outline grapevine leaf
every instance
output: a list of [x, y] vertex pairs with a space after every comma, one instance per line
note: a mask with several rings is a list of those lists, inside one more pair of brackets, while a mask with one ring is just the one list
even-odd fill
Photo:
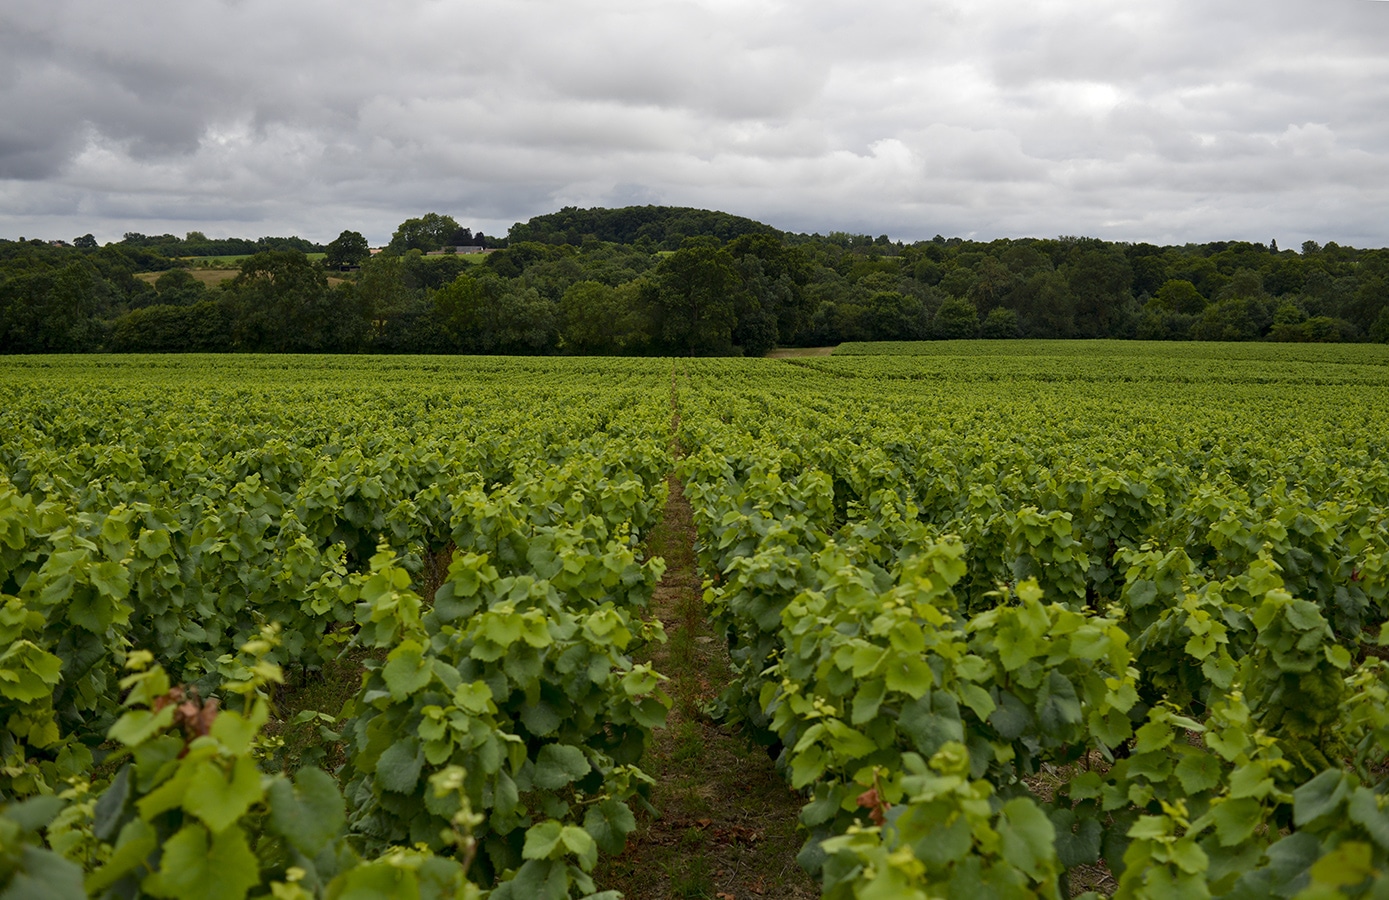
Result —
[[998, 706], [989, 717], [989, 723], [1004, 740], [1015, 740], [1025, 733], [1033, 722], [1032, 712], [1011, 691], [1000, 691]]
[[1375, 793], [1361, 786], [1355, 790], [1348, 809], [1350, 819], [1363, 827], [1372, 839], [1383, 848], [1389, 848], [1389, 815], [1377, 804]]
[[497, 772], [494, 794], [494, 809], [503, 816], [509, 815], [515, 810], [519, 803], [519, 793], [516, 783], [506, 771]]
[[110, 841], [115, 835], [130, 797], [130, 786], [131, 764], [126, 762], [121, 768], [97, 801], [94, 812], [93, 829], [96, 836], [103, 841]]
[[492, 692], [485, 682], [476, 681], [460, 685], [453, 691], [453, 704], [471, 714], [481, 715], [494, 710]]
[[596, 862], [598, 849], [594, 839], [585, 829], [572, 825], [565, 825], [561, 831], [560, 840], [566, 849], [577, 857], [581, 867], [585, 872], [590, 871]]
[[1228, 689], [1232, 683], [1237, 671], [1237, 665], [1228, 653], [1223, 652], [1207, 657], [1202, 664], [1202, 672], [1213, 684], [1223, 690]]
[[1219, 762], [1213, 757], [1207, 754], [1198, 752], [1186, 754], [1176, 766], [1174, 771], [1188, 796], [1212, 789], [1219, 783], [1221, 774]]
[[1126, 835], [1137, 840], [1161, 840], [1168, 837], [1172, 830], [1172, 822], [1164, 816], [1145, 815], [1140, 817], [1129, 829]]
[[792, 786], [799, 789], [811, 784], [824, 772], [828, 763], [824, 749], [817, 744], [809, 747], [805, 750], [794, 754], [791, 762]]
[[[1260, 798], [1267, 796], [1274, 786], [1264, 767], [1253, 763], [1248, 763], [1234, 770], [1229, 780], [1229, 793], [1232, 798], [1243, 798], [1247, 797]], [[1301, 819], [1297, 824], [1304, 824]], [[1335, 802], [1339, 802], [1339, 796]]]
[[547, 859], [530, 859], [522, 865], [512, 879], [499, 885], [490, 896], [492, 900], [566, 900], [570, 896], [566, 866], [558, 861]]
[[532, 704], [528, 704], [521, 712], [520, 718], [522, 722], [533, 735], [544, 737], [552, 734], [559, 728], [563, 721], [552, 705], [542, 700]]
[[401, 703], [408, 697], [424, 689], [430, 682], [433, 672], [432, 668], [424, 657], [421, 645], [413, 640], [408, 640], [403, 642], [390, 653], [382, 674], [394, 702]]
[[1074, 810], [1059, 808], [1051, 810], [1049, 816], [1056, 833], [1055, 845], [1059, 862], [1066, 868], [1095, 863], [1099, 858], [1103, 833], [1102, 822], [1090, 816], [1078, 817]]
[[386, 749], [381, 755], [376, 764], [376, 781], [383, 789], [399, 793], [410, 793], [415, 790], [425, 761], [423, 751], [418, 739], [412, 736], [399, 740]]
[[107, 861], [85, 879], [85, 887], [91, 894], [99, 894], [145, 861], [159, 846], [158, 837], [153, 827], [142, 819], [129, 820], [121, 829], [116, 841], [115, 847]]
[[220, 741], [229, 752], [237, 755], [248, 753], [254, 740], [268, 720], [269, 716], [268, 704], [258, 701], [246, 717], [232, 710], [225, 710], [218, 713], [210, 729], [210, 735]]
[[1082, 710], [1074, 687], [1068, 679], [1059, 672], [1051, 671], [1046, 684], [1046, 689], [1040, 693], [1037, 706], [1038, 722], [1044, 734], [1058, 736], [1064, 733], [1067, 726], [1073, 726], [1080, 723], [1083, 718]]
[[1350, 667], [1352, 660], [1350, 652], [1344, 647], [1338, 644], [1325, 644], [1324, 651], [1327, 661], [1337, 668], [1344, 670]]
[[958, 685], [958, 690], [961, 702], [972, 710], [979, 719], [987, 721], [996, 709], [996, 705], [987, 692], [980, 685], [963, 682]]
[[916, 749], [927, 756], [934, 754], [942, 745], [950, 741], [964, 741], [964, 731], [957, 707], [949, 705], [949, 697], [937, 691], [933, 696], [903, 704], [899, 716], [899, 727], [911, 738]]
[[585, 775], [592, 769], [580, 748], [571, 745], [559, 744], [547, 744], [540, 749], [536, 759], [533, 781], [536, 786], [549, 790], [556, 790]]
[[345, 805], [334, 778], [316, 768], [303, 768], [295, 776], [293, 786], [283, 778], [276, 779], [269, 788], [270, 825], [306, 856], [312, 858], [341, 830], [345, 823]]
[[854, 699], [851, 722], [856, 725], [860, 725], [870, 721], [876, 717], [880, 706], [884, 698], [886, 686], [883, 680], [879, 678], [873, 678], [861, 684]]
[[172, 774], [177, 767], [177, 762], [185, 747], [184, 736], [166, 732], [135, 747], [132, 751], [136, 781], [136, 789], [141, 792], [148, 792]]
[[0, 694], [22, 703], [28, 703], [53, 694], [53, 688], [59, 683], [62, 663], [58, 657], [46, 652], [30, 641], [22, 640], [14, 643], [0, 658]]
[[927, 834], [914, 844], [914, 852], [924, 861], [933, 866], [943, 867], [963, 859], [972, 847], [973, 838], [968, 817], [958, 816], [948, 827], [936, 823]]
[[542, 648], [549, 645], [553, 642], [545, 618], [541, 615], [528, 615], [523, 618], [521, 633], [522, 639], [530, 646], [536, 648]]
[[1349, 795], [1354, 787], [1352, 776], [1338, 770], [1328, 769], [1294, 790], [1294, 821], [1297, 826], [1303, 826], [1325, 815], [1332, 814]]
[[[1312, 865], [1310, 872], [1318, 887], [1337, 888], [1356, 886], [1369, 877], [1377, 874], [1373, 859], [1373, 846], [1360, 841], [1347, 841]], [[1383, 889], [1374, 893], [1379, 896], [1383, 895]]]
[[87, 894], [83, 884], [83, 873], [80, 867], [52, 851], [31, 846], [24, 846], [20, 855], [18, 868], [14, 869], [4, 890], [0, 892], [1, 900], [85, 900]]
[[1210, 815], [1215, 824], [1217, 837], [1221, 845], [1225, 847], [1235, 846], [1247, 840], [1262, 820], [1260, 803], [1251, 798], [1229, 799], [1212, 806]]
[[1205, 852], [1198, 846], [1193, 836], [1188, 835], [1174, 843], [1171, 847], [1171, 860], [1183, 871], [1189, 874], [1196, 874], [1205, 871], [1209, 864], [1209, 859]]
[[1015, 798], [1004, 805], [1000, 817], [998, 829], [1001, 839], [1001, 852], [1004, 859], [1036, 880], [1044, 879], [1047, 869], [1046, 862], [1055, 858], [1055, 830], [1045, 814], [1028, 798]]
[[151, 530], [145, 529], [140, 535], [137, 544], [141, 552], [150, 559], [157, 559], [169, 551], [171, 545], [168, 532], [164, 530]]
[[[116, 562], [107, 560], [89, 569], [88, 574], [91, 583], [99, 592], [112, 600], [118, 601], [124, 598], [130, 591], [130, 574], [123, 566]], [[102, 608], [110, 608], [104, 604]]]
[[915, 699], [922, 697], [931, 687], [933, 682], [933, 673], [924, 659], [912, 656], [899, 656], [889, 662], [885, 669], [886, 687], [890, 690], [905, 694]]
[[489, 640], [500, 647], [505, 648], [520, 639], [522, 628], [522, 617], [514, 612], [504, 612], [492, 611], [482, 615], [481, 634]]
[[667, 714], [667, 704], [652, 695], [632, 704], [631, 710], [633, 719], [640, 725], [649, 729], [659, 728], [664, 725]]
[[1140, 753], [1156, 752], [1170, 745], [1174, 738], [1173, 730], [1167, 721], [1159, 719], [1147, 723], [1137, 729], [1134, 751]]
[[175, 711], [174, 706], [170, 705], [156, 713], [141, 709], [128, 711], [111, 727], [108, 737], [128, 746], [134, 746], [140, 744], [172, 724]]
[[186, 826], [164, 844], [159, 871], [145, 880], [142, 886], [148, 893], [180, 900], [243, 900], [247, 892], [260, 881], [259, 862], [247, 844], [245, 836], [239, 828], [230, 828], [213, 837], [209, 847], [208, 832], [201, 825], [191, 824]]
[[589, 808], [584, 817], [584, 827], [596, 842], [599, 849], [605, 854], [614, 855], [620, 854], [625, 847], [626, 837], [636, 826], [635, 819], [629, 807], [624, 803], [614, 798], [609, 798]]
[[65, 806], [65, 802], [60, 798], [51, 795], [34, 797], [3, 809], [4, 818], [18, 825], [20, 829], [32, 832], [37, 831], [47, 826]]
[[253, 759], [248, 755], [237, 757], [230, 778], [226, 777], [220, 766], [211, 760], [199, 764], [189, 780], [184, 802], [186, 808], [205, 823], [214, 834], [220, 833], [237, 820], [255, 803], [262, 798], [261, 777]]
[[526, 832], [522, 858], [529, 860], [541, 860], [551, 858], [560, 844], [563, 826], [559, 821], [549, 820], [530, 827]]

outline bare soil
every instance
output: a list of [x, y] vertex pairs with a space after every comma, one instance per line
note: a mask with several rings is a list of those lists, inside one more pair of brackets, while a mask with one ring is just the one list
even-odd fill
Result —
[[628, 900], [704, 899], [715, 900], [799, 900], [819, 897], [819, 890], [794, 860], [803, 842], [796, 822], [803, 798], [787, 786], [763, 750], [751, 746], [741, 735], [710, 720], [702, 710], [726, 686], [729, 671], [726, 648], [712, 631], [703, 607], [701, 585], [695, 565], [693, 521], [680, 483], [672, 477], [664, 520], [650, 539], [650, 552], [665, 558], [668, 568], [653, 597], [653, 611], [665, 626], [669, 643], [654, 646], [650, 657], [656, 669], [671, 678], [665, 687], [675, 701], [666, 729], [657, 732], [641, 767], [656, 780], [650, 800], [660, 815], [638, 813], [638, 825], [622, 855], [601, 861], [594, 877], [601, 889], [620, 889]]
[[765, 357], [771, 359], [781, 359], [805, 357], [816, 357], [831, 356], [836, 347], [832, 346], [827, 347], [801, 348], [780, 348], [769, 352]]
[[[788, 787], [765, 752], [736, 732], [713, 721], [704, 710], [725, 689], [730, 677], [727, 649], [722, 637], [714, 633], [704, 607], [701, 581], [696, 564], [694, 523], [681, 482], [673, 474], [668, 478], [669, 494], [663, 518], [647, 542], [647, 553], [662, 557], [668, 566], [653, 595], [652, 612], [662, 622], [669, 641], [651, 646], [649, 657], [656, 670], [668, 676], [666, 687], [674, 702], [665, 728], [656, 732], [641, 766], [655, 780], [649, 800], [656, 812], [638, 811], [638, 826], [619, 857], [601, 858], [594, 878], [601, 889], [620, 889], [628, 900], [814, 900], [821, 892], [795, 860], [803, 841], [796, 822], [804, 799]], [[677, 458], [680, 454], [678, 385], [682, 375], [672, 374], [671, 447]]]

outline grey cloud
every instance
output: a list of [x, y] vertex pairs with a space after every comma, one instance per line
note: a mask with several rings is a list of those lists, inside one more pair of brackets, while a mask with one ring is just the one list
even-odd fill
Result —
[[530, 0], [478, 6], [420, 0], [399, 3], [148, 0], [137, 8], [88, 0], [12, 0], [0, 17], [0, 234], [119, 237], [121, 232], [298, 233], [326, 241], [348, 226], [380, 242], [401, 219], [435, 208], [491, 233], [556, 206], [656, 202], [712, 206], [803, 230], [856, 229], [899, 236], [1089, 233], [1116, 239], [1176, 240], [1307, 237], [1389, 244], [1389, 225], [1379, 221], [1389, 143], [1389, 69], [1381, 50], [1389, 3], [1354, 0], [1117, 4], [1107, 0], [887, 0], [865, 7], [824, 0]]

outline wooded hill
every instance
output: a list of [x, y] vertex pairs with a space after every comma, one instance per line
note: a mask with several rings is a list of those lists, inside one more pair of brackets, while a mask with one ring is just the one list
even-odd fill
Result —
[[[853, 233], [789, 234], [741, 216], [689, 208], [648, 206], [617, 209], [566, 209], [513, 225], [504, 241], [477, 234], [436, 212], [403, 222], [385, 251], [371, 255], [361, 234], [348, 230], [323, 248], [298, 238], [224, 239], [131, 235], [100, 247], [89, 234], [61, 246], [42, 241], [0, 241], [0, 352], [193, 351], [569, 354], [760, 354], [777, 346], [816, 346], [848, 341], [983, 338], [1118, 338], [1180, 340], [1388, 341], [1389, 251], [1307, 242], [1297, 251], [1247, 241], [1160, 246], [1068, 237], [974, 241], [940, 236], [911, 244]], [[235, 276], [212, 287], [189, 273], [190, 256], [228, 255], [246, 253]], [[488, 248], [486, 253], [430, 255], [455, 244]], [[152, 283], [135, 275], [162, 272]]]

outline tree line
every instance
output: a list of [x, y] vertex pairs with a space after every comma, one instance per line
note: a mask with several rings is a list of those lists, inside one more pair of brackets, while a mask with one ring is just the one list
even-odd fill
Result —
[[[978, 241], [939, 237], [910, 244], [856, 234], [788, 234], [749, 219], [705, 210], [651, 206], [616, 209], [567, 209], [515, 225], [502, 240], [473, 232], [434, 212], [402, 222], [386, 248], [373, 254], [362, 234], [348, 230], [324, 247], [296, 238], [213, 241], [194, 231], [182, 239], [131, 234], [100, 247], [88, 235], [61, 246], [41, 241], [0, 241], [0, 352], [189, 351], [571, 354], [760, 354], [778, 346], [811, 346], [863, 340], [1106, 338], [1185, 340], [1389, 341], [1389, 251], [1307, 242], [1297, 252], [1250, 241], [1161, 246], [1072, 237]], [[235, 275], [214, 286], [195, 276], [183, 258], [229, 247], [246, 252]]]

